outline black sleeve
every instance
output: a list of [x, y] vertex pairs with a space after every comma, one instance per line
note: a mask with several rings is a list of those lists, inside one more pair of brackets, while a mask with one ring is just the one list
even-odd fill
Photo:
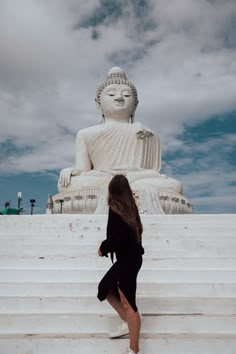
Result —
[[123, 221], [119, 215], [113, 212], [110, 207], [109, 211], [107, 227], [107, 238], [101, 244], [100, 249], [103, 255], [107, 256], [108, 253], [113, 252], [118, 252], [122, 250], [122, 248], [125, 248], [128, 240], [127, 234], [130, 232], [129, 226]]
[[102, 253], [102, 255], [107, 257], [108, 253], [113, 252], [110, 234], [111, 224], [111, 220], [112, 216], [111, 215], [112, 213], [110, 207], [109, 210], [108, 216], [107, 229], [107, 238], [102, 242], [100, 246], [100, 250]]
[[102, 252], [102, 256], [106, 256], [107, 258], [108, 254], [108, 253], [113, 252], [111, 248], [111, 245], [108, 239], [107, 239], [103, 241], [100, 246], [100, 251]]

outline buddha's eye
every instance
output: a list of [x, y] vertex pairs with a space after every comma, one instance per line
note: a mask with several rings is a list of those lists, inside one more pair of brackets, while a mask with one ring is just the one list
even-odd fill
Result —
[[107, 94], [110, 96], [114, 96], [116, 94], [111, 93]]
[[130, 97], [132, 95], [128, 94], [124, 94], [124, 97]]

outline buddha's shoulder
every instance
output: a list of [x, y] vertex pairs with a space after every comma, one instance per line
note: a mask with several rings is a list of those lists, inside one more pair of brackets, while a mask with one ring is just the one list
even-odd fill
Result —
[[133, 123], [132, 126], [139, 129], [150, 129], [142, 123], [138, 121], [137, 121]]
[[117, 124], [113, 125], [109, 124], [101, 124], [95, 125], [79, 130], [77, 134], [77, 138], [86, 139], [90, 138], [97, 135], [97, 133], [99, 133], [105, 131], [115, 131], [117, 134], [119, 131], [123, 134], [124, 130], [129, 130], [132, 135], [132, 133], [136, 134], [138, 132], [147, 131], [145, 132], [150, 132], [154, 133], [151, 128], [150, 128], [139, 122], [135, 122], [132, 124]]
[[101, 125], [95, 125], [79, 130], [77, 133], [77, 137], [85, 137], [90, 136], [100, 131], [101, 129]]
[[140, 122], [134, 122], [133, 125], [135, 128], [135, 130], [144, 131], [149, 131], [154, 133], [154, 131], [149, 127]]

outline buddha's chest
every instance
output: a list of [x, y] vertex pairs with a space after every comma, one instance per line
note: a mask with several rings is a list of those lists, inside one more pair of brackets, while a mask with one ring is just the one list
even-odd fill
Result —
[[93, 165], [94, 169], [99, 170], [121, 169], [140, 168], [152, 168], [153, 154], [156, 148], [156, 139], [151, 133], [143, 129], [144, 130], [137, 129], [137, 126], [130, 125], [129, 127], [119, 127], [111, 129], [112, 128], [103, 129], [91, 138], [88, 143], [88, 151], [89, 157]]

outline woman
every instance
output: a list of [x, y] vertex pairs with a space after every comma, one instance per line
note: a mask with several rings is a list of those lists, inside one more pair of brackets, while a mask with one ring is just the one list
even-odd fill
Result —
[[140, 353], [139, 348], [139, 338], [141, 322], [139, 313], [136, 304], [136, 282], [137, 276], [142, 264], [142, 256], [144, 252], [141, 239], [143, 228], [135, 201], [130, 186], [126, 177], [122, 175], [115, 175], [110, 182], [108, 198], [109, 211], [107, 229], [107, 238], [102, 242], [98, 252], [99, 256], [107, 256], [110, 252], [112, 260], [114, 252], [116, 256], [116, 261], [105, 275], [99, 284], [98, 291], [98, 297], [100, 301], [107, 300], [110, 304], [117, 312], [121, 318], [122, 322], [121, 329], [109, 336], [112, 338], [116, 338], [128, 333], [130, 337], [130, 349], [129, 354]]

